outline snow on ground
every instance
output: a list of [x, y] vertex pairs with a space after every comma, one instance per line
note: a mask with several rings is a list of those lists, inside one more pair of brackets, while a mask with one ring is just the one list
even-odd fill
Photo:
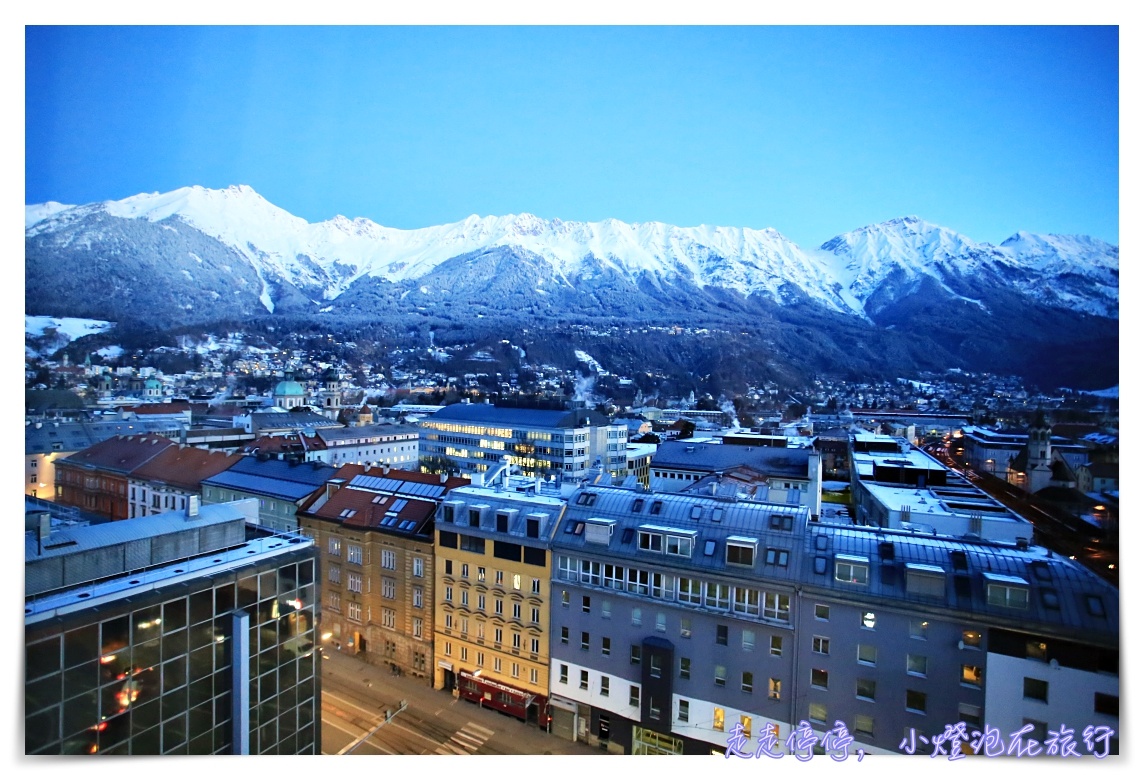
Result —
[[39, 316], [25, 315], [25, 327], [26, 337], [42, 337], [47, 329], [53, 328], [61, 335], [66, 336], [69, 341], [88, 335], [105, 331], [113, 327], [114, 323], [99, 320], [76, 318], [57, 318], [46, 316]]
[[1086, 394], [1099, 397], [1110, 398], [1119, 398], [1119, 385], [1102, 390], [1094, 391], [1084, 391]]
[[597, 360], [587, 353], [578, 349], [574, 351], [577, 360], [587, 364], [590, 368], [598, 374], [606, 374], [601, 365]]

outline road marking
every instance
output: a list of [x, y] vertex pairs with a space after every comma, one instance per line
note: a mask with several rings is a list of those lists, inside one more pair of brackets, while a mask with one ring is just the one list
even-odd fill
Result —
[[439, 755], [457, 754], [462, 755], [473, 754], [496, 732], [471, 721], [455, 733], [435, 751]]
[[[329, 726], [350, 736], [352, 740], [336, 754], [341, 755], [345, 748], [353, 744], [362, 734], [353, 732], [339, 726], [326, 718], [322, 718], [322, 722], [324, 726]], [[370, 747], [374, 748], [391, 755], [396, 755], [396, 753], [382, 746], [370, 742]]]
[[348, 706], [368, 715], [370, 720], [379, 719], [384, 719], [384, 714], [376, 710], [369, 710], [361, 705], [329, 692], [323, 691], [322, 696], [323, 700], [329, 699], [333, 699], [343, 703]]

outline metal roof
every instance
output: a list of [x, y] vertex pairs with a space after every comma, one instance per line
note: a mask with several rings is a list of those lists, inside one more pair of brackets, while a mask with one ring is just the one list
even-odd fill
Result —
[[749, 467], [766, 474], [806, 479], [808, 475], [808, 461], [814, 450], [782, 447], [764, 447], [690, 442], [686, 440], [669, 440], [660, 444], [651, 461], [652, 468], [674, 468], [705, 471], [725, 471], [744, 466]]
[[463, 422], [492, 424], [504, 426], [513, 426], [547, 428], [571, 428], [608, 425], [610, 420], [598, 412], [586, 409], [572, 410], [549, 410], [522, 408], [500, 407], [490, 404], [468, 404], [460, 403], [447, 406], [429, 417], [427, 421]]

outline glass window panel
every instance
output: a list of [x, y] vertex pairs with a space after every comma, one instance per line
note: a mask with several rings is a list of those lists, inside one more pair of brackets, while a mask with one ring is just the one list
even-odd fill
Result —
[[213, 695], [213, 678], [209, 676], [191, 682], [189, 689], [189, 707], [193, 710], [200, 707], [211, 699]]
[[162, 656], [164, 660], [169, 660], [178, 656], [186, 654], [188, 645], [188, 636], [185, 629], [162, 636]]
[[162, 620], [162, 629], [164, 633], [180, 629], [185, 627], [187, 623], [187, 605], [185, 597], [168, 602], [163, 605]]
[[156, 638], [140, 644], [136, 644], [133, 649], [132, 662], [135, 668], [146, 668], [157, 665], [160, 661], [160, 640]]
[[189, 622], [193, 625], [208, 621], [214, 618], [213, 607], [214, 593], [209, 589], [204, 589], [191, 595], [189, 601], [189, 607], [190, 615]]
[[132, 642], [136, 645], [149, 640], [157, 638], [161, 632], [161, 607], [157, 605], [152, 607], [135, 611], [132, 615]]
[[92, 661], [99, 656], [98, 633], [99, 628], [98, 623], [67, 632], [64, 637], [64, 653], [65, 667], [74, 666]]
[[62, 674], [53, 674], [35, 681], [25, 684], [25, 713], [31, 713], [36, 712], [50, 706], [58, 705], [62, 697]]
[[128, 709], [132, 719], [132, 732], [137, 733], [159, 724], [160, 706], [158, 699], [152, 699], [147, 701], [137, 702]]
[[99, 683], [98, 661], [93, 661], [87, 664], [69, 669], [64, 673], [64, 697], [68, 698], [89, 692], [97, 687]]
[[47, 640], [26, 645], [25, 679], [31, 680], [59, 671], [61, 667], [60, 644], [60, 637], [56, 636]]
[[162, 667], [162, 683], [164, 694], [186, 684], [187, 680], [187, 657], [184, 655], [173, 659], [164, 663]]
[[99, 720], [99, 708], [98, 691], [92, 690], [80, 696], [66, 700], [63, 706], [63, 735], [66, 740], [71, 735], [90, 730]]
[[214, 589], [215, 599], [215, 614], [222, 615], [231, 611], [235, 608], [236, 604], [235, 586], [232, 582], [224, 585], [219, 586]]

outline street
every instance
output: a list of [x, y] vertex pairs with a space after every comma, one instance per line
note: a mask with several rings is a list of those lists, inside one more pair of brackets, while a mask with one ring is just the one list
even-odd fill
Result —
[[[393, 676], [388, 669], [369, 665], [351, 656], [327, 649], [323, 654], [322, 695], [322, 751], [325, 755], [604, 755], [603, 751], [556, 737], [514, 718], [432, 689], [425, 681], [406, 676]], [[393, 717], [385, 723], [387, 709]], [[407, 706], [399, 711], [403, 699]]]

